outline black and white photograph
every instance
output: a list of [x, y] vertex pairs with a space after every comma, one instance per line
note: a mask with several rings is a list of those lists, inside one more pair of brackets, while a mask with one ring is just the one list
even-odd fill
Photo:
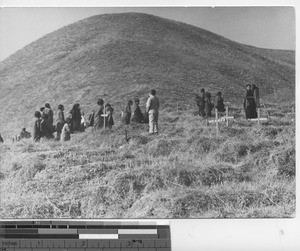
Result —
[[237, 219], [292, 218], [296, 216], [295, 91], [295, 57], [296, 37], [295, 9], [290, 6], [250, 6], [182, 7], [9, 7], [0, 9], [0, 219], [21, 218], [46, 219], [50, 218], [79, 219]]

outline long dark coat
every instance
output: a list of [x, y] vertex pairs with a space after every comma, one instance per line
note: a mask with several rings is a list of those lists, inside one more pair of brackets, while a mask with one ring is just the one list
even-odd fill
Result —
[[81, 114], [80, 109], [73, 109], [70, 111], [72, 123], [71, 124], [71, 131], [80, 131], [81, 129]]
[[131, 122], [136, 123], [143, 123], [144, 117], [140, 109], [139, 105], [135, 104], [134, 103], [132, 111]]
[[219, 112], [225, 112], [225, 109], [223, 99], [222, 97], [217, 95], [215, 99], [215, 107], [218, 111]]
[[128, 103], [125, 107], [124, 111], [123, 112], [122, 120], [123, 124], [129, 125], [130, 124], [131, 114], [131, 107]]
[[198, 108], [199, 109], [198, 114], [203, 117], [205, 117], [205, 100], [204, 93], [200, 93], [199, 97], [198, 95], [196, 99]]
[[253, 92], [251, 90], [247, 90], [246, 93], [244, 101], [244, 108], [246, 116], [246, 119], [257, 118], [256, 104], [253, 96]]
[[206, 118], [207, 117], [211, 117], [212, 115], [211, 111], [213, 107], [213, 103], [212, 105], [210, 96], [205, 96], [205, 107], [204, 109]]
[[103, 115], [103, 109], [104, 109], [103, 105], [99, 105], [99, 108], [97, 112], [95, 113], [94, 118], [94, 127], [101, 128], [103, 127], [104, 123], [104, 117], [100, 115]]

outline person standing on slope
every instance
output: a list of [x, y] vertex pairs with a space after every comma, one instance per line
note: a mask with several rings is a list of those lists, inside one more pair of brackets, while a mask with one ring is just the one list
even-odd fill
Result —
[[122, 112], [122, 120], [123, 124], [128, 125], [130, 124], [131, 115], [132, 111], [131, 107], [133, 103], [132, 100], [129, 100], [126, 105], [123, 111]]
[[105, 118], [105, 126], [109, 128], [111, 131], [112, 126], [114, 125], [113, 114], [114, 109], [113, 108], [108, 102], [105, 106], [105, 112], [107, 116]]
[[246, 87], [246, 93], [244, 101], [244, 108], [246, 116], [246, 120], [247, 119], [257, 118], [256, 104], [254, 99], [253, 92], [251, 89], [251, 85], [249, 84], [247, 84]]
[[254, 84], [252, 84], [251, 91], [252, 89], [255, 105], [256, 103], [256, 108], [259, 108], [260, 106], [259, 90], [259, 88]]
[[219, 112], [225, 112], [224, 102], [222, 96], [221, 97], [222, 93], [220, 92], [218, 92], [215, 98], [215, 107], [218, 111]]
[[95, 128], [102, 128], [104, 124], [104, 117], [101, 115], [103, 115], [104, 105], [104, 100], [102, 99], [98, 99], [97, 104], [99, 107], [98, 111], [94, 114], [93, 119], [93, 123]]
[[144, 119], [144, 117], [140, 109], [139, 104], [140, 102], [138, 98], [135, 98], [135, 99], [132, 111], [131, 122], [136, 123], [142, 124]]
[[59, 106], [58, 104], [58, 111], [56, 125], [56, 133], [57, 131], [56, 139], [59, 140], [60, 140], [60, 137], [62, 129], [65, 123], [64, 112], [64, 106], [60, 104]]
[[146, 111], [149, 115], [149, 132], [150, 134], [154, 134], [154, 133], [158, 134], [158, 124], [159, 106], [159, 99], [155, 96], [156, 94], [156, 90], [152, 89], [149, 94], [149, 97], [146, 103]]
[[204, 118], [205, 116], [205, 90], [206, 89], [202, 88], [199, 96], [198, 94], [196, 98], [197, 104], [197, 105], [199, 109], [198, 113], [199, 115], [200, 116]]
[[71, 118], [71, 132], [80, 131], [81, 131], [81, 114], [80, 107], [79, 103], [75, 103], [73, 107], [71, 111], [70, 110]]
[[0, 143], [4, 143], [4, 141], [0, 133]]
[[36, 119], [34, 123], [33, 134], [33, 140], [35, 141], [39, 141], [42, 136], [41, 125], [41, 113], [39, 111], [35, 111], [34, 115]]
[[67, 141], [71, 140], [70, 139], [70, 135], [71, 131], [70, 129], [72, 122], [71, 118], [67, 118], [65, 123], [62, 129], [61, 136], [61, 140], [62, 142]]
[[204, 98], [205, 104], [205, 117], [208, 118], [206, 117], [211, 117], [212, 115], [211, 111], [213, 107], [213, 104], [211, 102], [211, 94], [208, 92], [206, 92], [205, 95], [205, 100]]
[[53, 120], [54, 114], [52, 109], [51, 108], [49, 103], [45, 103], [45, 108], [43, 110], [43, 114], [46, 114], [48, 117], [47, 121], [48, 125], [48, 128], [51, 129], [52, 133], [54, 131], [53, 128]]

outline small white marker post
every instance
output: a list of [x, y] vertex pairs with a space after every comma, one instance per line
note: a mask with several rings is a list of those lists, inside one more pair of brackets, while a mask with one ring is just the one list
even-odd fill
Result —
[[105, 103], [104, 106], [104, 113], [100, 116], [102, 116], [104, 120], [104, 124], [102, 125], [104, 125], [103, 130], [105, 130], [106, 126], [106, 119], [105, 118], [109, 115], [106, 114], [105, 107]]
[[216, 127], [217, 135], [219, 135], [219, 129], [218, 116], [218, 111], [219, 110], [215, 109], [215, 115], [216, 123]]
[[260, 125], [260, 109], [259, 107], [257, 111], [258, 115], [258, 125]]
[[229, 114], [229, 108], [230, 107], [226, 106], [226, 124], [227, 128], [229, 125], [229, 118], [228, 120]]

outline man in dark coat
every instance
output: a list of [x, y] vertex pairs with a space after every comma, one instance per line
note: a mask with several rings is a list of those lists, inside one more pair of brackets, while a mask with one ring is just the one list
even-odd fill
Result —
[[205, 100], [204, 98], [205, 103], [205, 107], [204, 109], [205, 113], [205, 117], [211, 117], [212, 115], [211, 111], [213, 107], [213, 104], [211, 102], [211, 94], [208, 92], [206, 92], [205, 95]]
[[34, 123], [33, 134], [33, 140], [35, 141], [39, 141], [42, 136], [41, 125], [41, 113], [38, 111], [37, 110], [34, 114], [34, 115], [36, 119]]
[[104, 117], [100, 115], [103, 115], [104, 105], [104, 101], [103, 99], [99, 99], [97, 102], [97, 103], [99, 107], [98, 111], [95, 113], [94, 118], [94, 127], [98, 128], [102, 128], [104, 124]]
[[246, 93], [244, 101], [244, 108], [246, 116], [246, 119], [257, 118], [256, 104], [254, 99], [253, 92], [251, 89], [251, 85], [249, 84], [247, 84], [246, 89]]
[[225, 112], [224, 104], [222, 96], [221, 97], [222, 93], [220, 92], [218, 92], [215, 98], [215, 107], [218, 111], [219, 112]]
[[133, 103], [132, 100], [129, 100], [126, 105], [122, 113], [122, 120], [123, 124], [128, 125], [130, 124], [130, 121], [132, 112], [131, 107]]
[[199, 109], [198, 114], [203, 117], [205, 117], [205, 91], [202, 87], [200, 94], [201, 95], [197, 95], [196, 98], [197, 105]]
[[139, 104], [140, 102], [138, 98], [135, 98], [135, 100], [132, 110], [131, 122], [135, 123], [139, 123], [142, 124], [144, 119], [144, 117], [140, 109]]
[[4, 143], [4, 141], [0, 133], [0, 143]]
[[81, 115], [80, 106], [77, 102], [73, 107], [71, 111], [70, 110], [71, 118], [71, 132], [80, 131], [81, 131]]

